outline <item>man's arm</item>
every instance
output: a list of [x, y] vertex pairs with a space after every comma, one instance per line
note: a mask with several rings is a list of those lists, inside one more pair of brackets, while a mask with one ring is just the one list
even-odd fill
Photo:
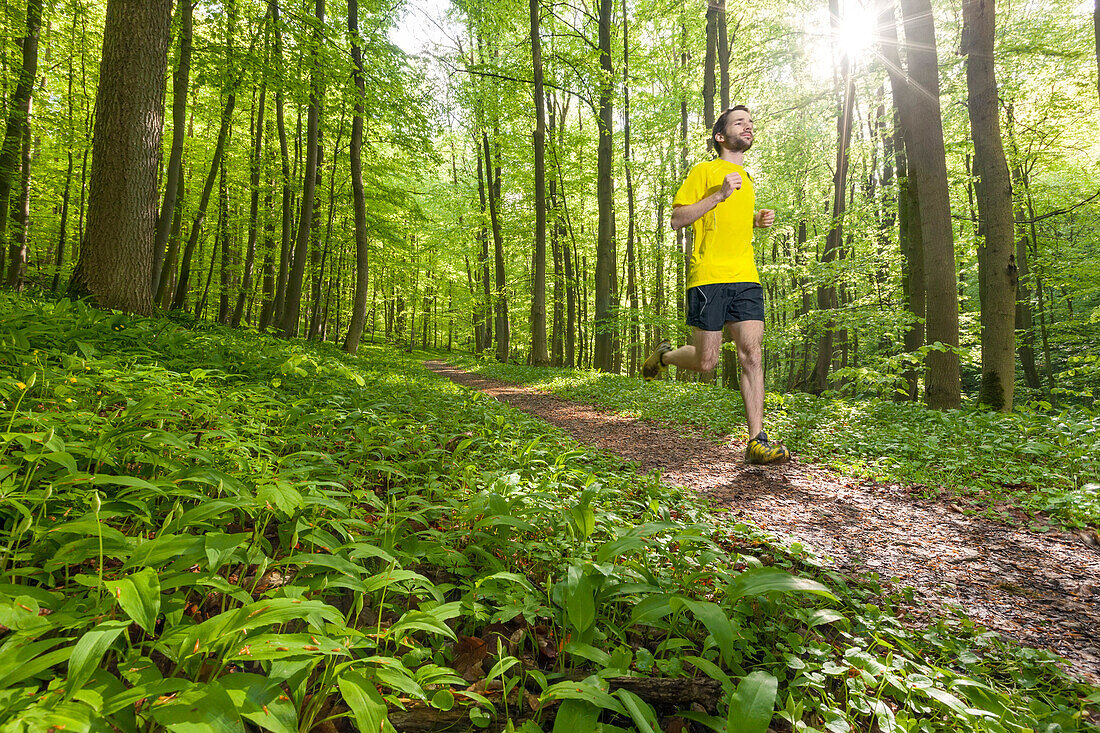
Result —
[[721, 189], [705, 197], [694, 204], [674, 206], [670, 224], [673, 230], [677, 230], [692, 224], [729, 197], [736, 190], [742, 187], [742, 179], [740, 173], [732, 172], [725, 176]]

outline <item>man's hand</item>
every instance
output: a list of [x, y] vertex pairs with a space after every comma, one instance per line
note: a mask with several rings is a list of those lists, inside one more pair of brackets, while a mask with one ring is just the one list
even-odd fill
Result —
[[[773, 225], [775, 218], [775, 210], [763, 209], [757, 211], [754, 217], [754, 226], [758, 228], [767, 228]], [[734, 176], [738, 174], [730, 174]]]
[[720, 194], [721, 201], [725, 201], [736, 190], [742, 189], [742, 176], [737, 172], [731, 172], [725, 176]]

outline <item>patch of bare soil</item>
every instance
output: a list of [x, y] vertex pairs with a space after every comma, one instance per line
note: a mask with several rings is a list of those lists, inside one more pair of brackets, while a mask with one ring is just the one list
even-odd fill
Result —
[[681, 431], [551, 396], [528, 388], [470, 374], [438, 360], [425, 366], [457, 383], [492, 396], [564, 430], [579, 441], [636, 462], [643, 473], [658, 468], [665, 483], [695, 489], [716, 507], [750, 519], [771, 532], [789, 536], [853, 577], [873, 571], [884, 580], [916, 589], [912, 611], [918, 616], [938, 613], [947, 606], [957, 606], [977, 623], [1027, 646], [1047, 649], [1067, 659], [1071, 671], [1093, 684], [1100, 684], [1100, 551], [1075, 534], [1055, 532], [1039, 533], [963, 514], [950, 502], [922, 500], [904, 487], [851, 478], [795, 459], [787, 465], [763, 468], [743, 464], [744, 441], [730, 439], [719, 445], [706, 438], [685, 436]]

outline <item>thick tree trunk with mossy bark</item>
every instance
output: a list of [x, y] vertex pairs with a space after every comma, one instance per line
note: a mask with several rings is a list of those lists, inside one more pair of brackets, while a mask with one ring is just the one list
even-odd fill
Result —
[[908, 57], [907, 71], [911, 87], [907, 103], [899, 107], [903, 118], [909, 118], [904, 125], [910, 174], [916, 190], [924, 256], [926, 303], [926, 339], [929, 344], [939, 344], [928, 354], [926, 374], [926, 405], [935, 409], [957, 408], [961, 400], [960, 370], [957, 350], [959, 342], [958, 290], [940, 100], [939, 74], [934, 26], [930, 0], [902, 0], [901, 5], [905, 28], [905, 45]]
[[1003, 146], [999, 120], [999, 104], [994, 65], [995, 0], [965, 0], [963, 8], [963, 50], [967, 57], [968, 112], [975, 149], [974, 163], [976, 176], [975, 189], [979, 214], [979, 289], [981, 305], [981, 341], [982, 375], [980, 401], [993, 409], [1012, 412], [1015, 375], [1015, 314], [1017, 279], [1011, 182]]
[[152, 313], [152, 254], [157, 212], [157, 173], [161, 152], [166, 67], [171, 15], [171, 0], [108, 0], [94, 129], [87, 232], [69, 289], [70, 295], [88, 296], [100, 307], [115, 308], [140, 314]]

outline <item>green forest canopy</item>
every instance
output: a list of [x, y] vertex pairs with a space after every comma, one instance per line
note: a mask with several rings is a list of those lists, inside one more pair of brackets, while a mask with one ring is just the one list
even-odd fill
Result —
[[[964, 2], [935, 3], [933, 10], [940, 89], [916, 88], [918, 47], [920, 2], [767, 2], [726, 8], [701, 2], [535, 3], [467, 1], [433, 5], [287, 1], [174, 2], [167, 56], [163, 135], [156, 198], [161, 237], [151, 236], [151, 303], [206, 319], [342, 342], [354, 311], [357, 269], [362, 279], [362, 324], [370, 338], [483, 351], [503, 360], [541, 361], [631, 373], [659, 335], [682, 341], [683, 242], [667, 227], [671, 197], [689, 166], [709, 156], [705, 138], [715, 112], [736, 101], [750, 104], [759, 132], [747, 163], [757, 182], [758, 205], [778, 209], [777, 226], [757, 236], [757, 255], [768, 297], [767, 372], [772, 389], [922, 397], [921, 360], [958, 347], [962, 396], [977, 401], [983, 376], [981, 253], [995, 249], [982, 235], [981, 151], [970, 131]], [[1013, 241], [999, 244], [1014, 259], [987, 267], [1019, 273], [1009, 368], [1026, 403], [1093, 402], [1100, 314], [1096, 226], [1100, 210], [1097, 49], [1089, 2], [1004, 2], [997, 8], [995, 42], [997, 117], [1012, 186]], [[106, 3], [87, 0], [4, 2], [0, 66], [7, 123], [0, 173], [0, 232], [8, 247], [3, 276], [11, 287], [63, 291], [83, 251], [92, 169], [93, 122]], [[905, 135], [898, 102], [938, 102], [951, 211], [921, 252], [914, 229], [926, 205], [909, 181], [927, 154]], [[540, 40], [544, 98], [546, 250], [537, 252], [532, 34]], [[359, 258], [351, 160], [357, 104], [361, 105], [363, 204]], [[428, 39], [412, 56], [392, 43], [403, 17]], [[945, 289], [958, 294], [957, 331], [937, 325]], [[944, 247], [955, 256], [922, 283], [920, 273]], [[316, 178], [306, 182], [313, 116], [316, 120]], [[601, 144], [611, 149], [607, 173], [597, 164]], [[354, 72], [356, 50], [362, 55], [361, 93]], [[982, 392], [984, 402], [1005, 408], [1005, 398]], [[901, 87], [892, 89], [889, 68], [900, 71]], [[355, 8], [356, 34], [349, 32], [348, 6]], [[174, 164], [180, 186], [168, 192]], [[287, 298], [297, 281], [301, 302]], [[310, 188], [311, 212], [300, 211]], [[954, 403], [928, 395], [935, 407]]]

